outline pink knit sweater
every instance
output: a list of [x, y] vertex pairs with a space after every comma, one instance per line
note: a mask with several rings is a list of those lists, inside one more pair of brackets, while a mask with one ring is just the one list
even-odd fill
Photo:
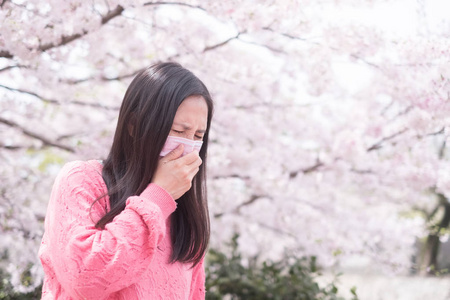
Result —
[[124, 299], [128, 300], [139, 299], [205, 299], [203, 262], [192, 268], [191, 264], [176, 263], [170, 264], [169, 259], [172, 249], [170, 237], [170, 214], [176, 210], [176, 203], [166, 191], [154, 184], [150, 184], [141, 195], [128, 198], [125, 209], [103, 230], [95, 229], [94, 222], [100, 219], [109, 208], [109, 199], [103, 198], [90, 208], [95, 199], [106, 192], [107, 188], [101, 176], [102, 165], [98, 161], [93, 160], [85, 162], [77, 161], [66, 164], [57, 177], [52, 191], [45, 222], [45, 231], [39, 253], [40, 258], [45, 272], [42, 299]]

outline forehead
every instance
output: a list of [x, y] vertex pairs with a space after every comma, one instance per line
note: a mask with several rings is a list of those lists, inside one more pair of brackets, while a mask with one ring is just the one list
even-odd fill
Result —
[[205, 99], [201, 96], [190, 96], [183, 101], [178, 108], [175, 116], [174, 123], [178, 122], [187, 123], [191, 125], [206, 127], [207, 120], [208, 114], [208, 107]]

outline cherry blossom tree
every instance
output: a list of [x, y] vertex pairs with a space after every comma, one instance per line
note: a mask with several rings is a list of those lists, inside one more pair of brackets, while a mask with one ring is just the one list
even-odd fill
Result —
[[237, 232], [242, 253], [276, 260], [287, 250], [300, 255], [316, 255], [323, 266], [331, 266], [348, 257], [362, 255], [391, 270], [404, 272], [410, 267], [416, 238], [430, 235], [428, 257], [424, 267], [434, 264], [432, 251], [448, 234], [450, 183], [447, 146], [450, 113], [449, 22], [442, 3], [434, 1], [307, 1], [282, 0], [262, 1], [126, 1], [104, 0], [81, 1], [1, 0], [0, 5], [0, 162], [1, 268], [18, 291], [30, 290], [41, 283], [42, 271], [37, 257], [47, 203], [54, 177], [65, 162], [78, 159], [103, 159], [109, 150], [122, 97], [133, 76], [143, 68], [158, 61], [177, 61], [200, 77], [211, 90], [216, 104], [208, 162], [210, 211], [212, 219], [211, 247], [218, 249]]

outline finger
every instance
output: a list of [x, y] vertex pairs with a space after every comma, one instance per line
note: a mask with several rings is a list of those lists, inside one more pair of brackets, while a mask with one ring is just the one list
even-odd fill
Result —
[[190, 171], [188, 176], [189, 176], [191, 182], [192, 180], [198, 172], [199, 171], [199, 167], [195, 167], [197, 168], [194, 168]]
[[191, 164], [187, 166], [188, 173], [191, 179], [192, 179], [199, 170], [200, 168], [201, 163], [202, 165], [202, 161], [199, 157], [198, 160], [197, 160]]
[[199, 159], [199, 153], [195, 151], [192, 152], [186, 155], [179, 159], [182, 164], [189, 165], [193, 163], [198, 159]]
[[190, 164], [189, 163], [189, 167], [195, 167], [193, 168], [198, 167], [202, 164], [202, 160], [199, 156], [195, 161]]
[[184, 146], [183, 144], [179, 144], [175, 149], [170, 152], [165, 156], [162, 159], [163, 162], [168, 162], [177, 159], [182, 155], [184, 150]]

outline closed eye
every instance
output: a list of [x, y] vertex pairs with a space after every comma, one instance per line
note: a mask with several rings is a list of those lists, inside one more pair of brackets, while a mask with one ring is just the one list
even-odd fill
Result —
[[[170, 130], [178, 135], [183, 136], [187, 133], [185, 131], [181, 130], [172, 129]], [[194, 138], [198, 140], [202, 140], [203, 138], [203, 134], [201, 134], [202, 132], [196, 132], [198, 133], [194, 135]], [[198, 134], [200, 133], [200, 135]]]

